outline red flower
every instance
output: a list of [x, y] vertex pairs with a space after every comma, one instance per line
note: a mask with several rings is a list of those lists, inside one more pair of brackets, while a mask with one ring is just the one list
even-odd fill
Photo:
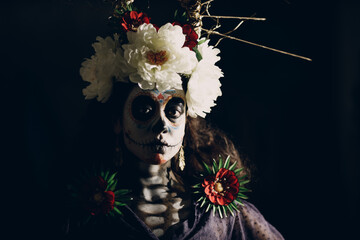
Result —
[[226, 168], [222, 168], [217, 172], [216, 176], [212, 175], [205, 178], [202, 185], [205, 189], [204, 191], [207, 197], [210, 201], [216, 205], [227, 205], [235, 200], [239, 191], [239, 183], [237, 178], [234, 172], [230, 170], [224, 169]]
[[184, 44], [183, 47], [187, 47], [191, 50], [197, 45], [197, 41], [198, 37], [197, 33], [193, 30], [192, 26], [188, 24], [181, 25], [180, 23], [176, 22], [174, 22], [173, 25], [178, 25], [182, 27], [183, 33], [184, 34], [186, 35], [186, 39]]
[[122, 18], [122, 20], [121, 24], [125, 32], [132, 31], [137, 31], [137, 28], [144, 23], [146, 23], [148, 24], [150, 20], [145, 13], [139, 12], [141, 13], [139, 13], [135, 11], [130, 11], [132, 12], [126, 12]]
[[110, 191], [106, 191], [107, 183], [102, 177], [98, 176], [93, 178], [83, 187], [82, 192], [82, 198], [84, 205], [85, 210], [89, 211], [91, 215], [105, 215], [111, 211], [114, 207], [115, 200], [115, 196], [114, 192]]

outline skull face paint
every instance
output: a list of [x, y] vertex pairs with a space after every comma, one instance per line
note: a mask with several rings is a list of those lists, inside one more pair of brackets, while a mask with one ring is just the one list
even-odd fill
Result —
[[143, 90], [136, 86], [131, 91], [124, 105], [123, 120], [123, 132], [124, 142], [127, 149], [140, 159], [150, 164], [162, 164], [174, 157], [181, 147], [185, 131], [185, 123], [186, 119], [185, 108], [185, 94], [183, 90], [167, 90], [163, 92], [156, 90]]

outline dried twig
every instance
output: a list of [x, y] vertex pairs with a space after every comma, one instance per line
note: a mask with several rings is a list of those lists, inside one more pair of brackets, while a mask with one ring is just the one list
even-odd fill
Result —
[[[233, 32], [239, 28], [245, 21], [241, 21], [235, 28], [223, 34], [226, 35], [227, 35]], [[214, 47], [218, 46], [219, 43], [225, 38], [227, 37], [223, 37], [221, 38], [220, 38], [214, 46]]]
[[247, 20], [264, 21], [267, 19], [265, 18], [261, 18], [249, 17], [245, 17], [229, 16], [224, 16], [208, 15], [200, 15], [203, 17], [213, 18], [220, 19], [232, 19]]
[[[246, 17], [226, 16], [222, 16], [212, 15], [209, 10], [211, 3], [216, 0], [210, 0], [203, 2], [200, 0], [177, 0], [181, 3], [182, 7], [186, 9], [190, 21], [198, 35], [200, 36], [202, 29], [206, 34], [208, 39], [211, 34], [217, 35], [221, 37], [214, 46], [216, 46], [225, 38], [231, 39], [262, 48], [276, 52], [295, 57], [309, 61], [313, 61], [309, 58], [305, 57], [295, 54], [273, 48], [231, 36], [230, 34], [237, 30], [244, 22], [248, 20], [259, 21], [265, 21], [265, 18]], [[221, 28], [220, 19], [237, 19], [241, 21], [231, 30], [225, 33], [221, 33], [215, 30]], [[216, 24], [209, 29], [203, 28], [202, 18], [208, 18], [212, 19]]]
[[312, 61], [312, 59], [295, 54], [284, 51], [269, 47], [259, 44], [245, 40], [227, 35], [223, 34], [219, 32], [202, 28], [202, 30], [210, 34], [213, 34], [221, 36], [225, 38], [227, 38], [242, 42], [248, 44], [259, 47], [276, 52], [291, 56], [295, 57], [309, 61]]

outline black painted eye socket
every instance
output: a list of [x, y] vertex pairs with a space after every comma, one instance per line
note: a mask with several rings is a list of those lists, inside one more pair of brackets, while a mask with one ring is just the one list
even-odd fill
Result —
[[133, 116], [136, 120], [142, 121], [146, 121], [152, 118], [155, 112], [156, 108], [156, 104], [154, 100], [149, 96], [142, 95], [135, 98], [132, 103], [131, 107], [131, 111]]
[[167, 104], [165, 110], [166, 117], [170, 119], [170, 120], [174, 120], [178, 118], [183, 114], [184, 114], [184, 103], [183, 99], [177, 97], [173, 97]]

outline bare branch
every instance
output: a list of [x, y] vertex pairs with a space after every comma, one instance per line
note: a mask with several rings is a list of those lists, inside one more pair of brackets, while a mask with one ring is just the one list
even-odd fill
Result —
[[265, 18], [261, 18], [249, 17], [245, 17], [229, 16], [223, 16], [207, 15], [202, 15], [200, 16], [209, 18], [226, 19], [231, 19], [248, 20], [260, 21], [264, 21], [267, 19]]
[[291, 53], [273, 48], [265, 46], [260, 44], [254, 43], [249, 41], [234, 37], [223, 34], [216, 31], [214, 31], [202, 28], [202, 30], [208, 33], [209, 34], [213, 34], [221, 36], [225, 38], [227, 38], [242, 42], [247, 44], [259, 47], [276, 52], [287, 55], [302, 59], [309, 61], [312, 61], [312, 59], [302, 56]]
[[[245, 21], [241, 21], [234, 29], [223, 34], [226, 35], [227, 35], [237, 30]], [[219, 39], [215, 45], [215, 48], [222, 40], [226, 37], [223, 37]], [[212, 32], [214, 30], [213, 28]]]

